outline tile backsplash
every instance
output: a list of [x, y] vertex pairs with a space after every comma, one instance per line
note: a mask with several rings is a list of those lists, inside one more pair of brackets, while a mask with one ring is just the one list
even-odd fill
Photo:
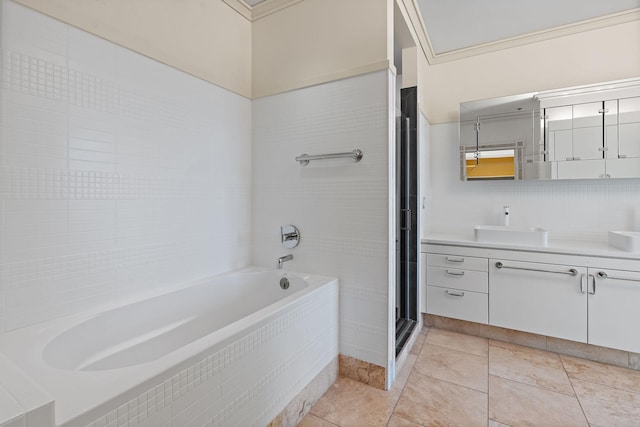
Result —
[[606, 242], [608, 230], [640, 230], [640, 179], [530, 181], [460, 182], [459, 175], [457, 124], [437, 124], [429, 127], [429, 156], [428, 169], [431, 183], [425, 191], [428, 221], [425, 232], [438, 232], [473, 235], [473, 227], [480, 224], [501, 225], [503, 206], [510, 205], [510, 225], [516, 227], [541, 227], [549, 230], [549, 239], [588, 240]]
[[242, 97], [7, 0], [0, 0], [0, 301], [0, 331], [18, 328], [35, 322], [85, 310], [159, 288], [248, 265], [251, 258], [251, 101]]

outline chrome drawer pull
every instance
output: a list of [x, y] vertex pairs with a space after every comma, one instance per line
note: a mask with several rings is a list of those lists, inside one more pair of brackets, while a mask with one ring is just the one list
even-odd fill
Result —
[[464, 262], [465, 259], [461, 257], [447, 257], [444, 259], [448, 262], [460, 263]]
[[457, 276], [462, 276], [464, 275], [464, 271], [456, 271], [458, 270], [451, 271], [447, 269], [446, 271], [445, 269], [446, 274]]
[[627, 281], [640, 282], [640, 279], [626, 278], [625, 278], [610, 276], [605, 272], [601, 271], [597, 273], [597, 276], [602, 279], [607, 279]]
[[587, 275], [583, 274], [581, 275], [580, 284], [580, 290], [582, 294], [586, 294], [587, 292], [588, 286], [588, 282], [589, 278]]
[[520, 267], [516, 267], [506, 266], [501, 262], [496, 262], [495, 266], [499, 269], [505, 269], [524, 270], [529, 271], [549, 273], [569, 275], [574, 276], [578, 276], [578, 271], [574, 268], [572, 268], [567, 271], [557, 271], [551, 270], [539, 269]]
[[465, 296], [464, 292], [454, 292], [447, 290], [446, 289], [445, 293], [450, 296], [459, 297], [463, 297]]

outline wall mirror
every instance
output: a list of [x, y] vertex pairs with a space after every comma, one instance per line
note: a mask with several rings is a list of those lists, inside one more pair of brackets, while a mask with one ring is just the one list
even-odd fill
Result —
[[614, 82], [467, 102], [460, 104], [460, 176], [462, 180], [528, 180], [630, 178], [640, 177], [640, 78]]

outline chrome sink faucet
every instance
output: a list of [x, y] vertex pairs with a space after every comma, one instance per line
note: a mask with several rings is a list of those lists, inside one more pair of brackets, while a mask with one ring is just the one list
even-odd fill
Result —
[[293, 259], [293, 255], [290, 254], [290, 255], [283, 256], [278, 258], [277, 261], [277, 268], [278, 270], [282, 269], [282, 266], [284, 262], [290, 261]]

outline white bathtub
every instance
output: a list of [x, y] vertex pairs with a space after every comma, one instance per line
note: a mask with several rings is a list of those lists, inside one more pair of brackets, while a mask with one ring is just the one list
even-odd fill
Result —
[[285, 273], [252, 268], [206, 280], [179, 290], [89, 316], [76, 316], [40, 324], [0, 335], [0, 351], [55, 400], [55, 426], [196, 426], [267, 425], [306, 384], [338, 355], [338, 279], [286, 272], [290, 285], [286, 290], [281, 288], [280, 279]]

